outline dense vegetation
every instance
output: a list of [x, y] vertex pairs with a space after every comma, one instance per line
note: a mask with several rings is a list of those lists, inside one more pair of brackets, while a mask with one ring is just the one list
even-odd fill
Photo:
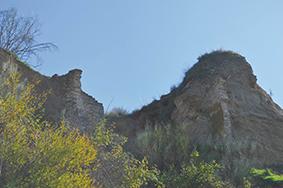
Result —
[[96, 169], [93, 173], [97, 183], [103, 187], [122, 187], [137, 188], [150, 183], [158, 187], [164, 187], [163, 183], [158, 179], [160, 173], [158, 169], [154, 167], [150, 167], [147, 159], [145, 158], [140, 161], [136, 159], [130, 154], [124, 151], [123, 146], [127, 139], [124, 137], [114, 133], [111, 127], [106, 128], [106, 124], [105, 120], [96, 126], [94, 133], [93, 140], [96, 146], [98, 153], [97, 158]]
[[186, 135], [186, 130], [184, 127], [168, 124], [169, 125], [155, 126], [154, 128], [146, 127], [144, 132], [138, 134], [137, 139], [137, 145], [139, 152], [149, 157], [153, 161], [163, 168], [168, 168], [172, 165], [179, 166], [190, 161], [191, 144], [190, 144]]
[[34, 85], [28, 84], [22, 90], [19, 80], [20, 76], [14, 72], [6, 81], [3, 86], [1, 91], [5, 91], [0, 99], [0, 120], [1, 126], [0, 149], [0, 157], [1, 163], [0, 170], [0, 181], [1, 187], [90, 187], [93, 183], [89, 173], [91, 169], [91, 165], [94, 161], [96, 157], [96, 150], [93, 144], [89, 138], [81, 134], [76, 130], [69, 130], [63, 121], [56, 129], [47, 122], [42, 119], [40, 115], [42, 105], [44, 101], [45, 96], [36, 96], [34, 93]]
[[[99, 162], [115, 161], [113, 162], [123, 161], [122, 166], [118, 167], [124, 171], [121, 178], [121, 187], [139, 187], [151, 180], [161, 185], [157, 178], [158, 170], [154, 168], [149, 168], [148, 163], [146, 159], [139, 161], [128, 155], [122, 150], [122, 144], [124, 141], [114, 142], [115, 137], [122, 140], [110, 130], [103, 129], [103, 124], [97, 127], [94, 137], [90, 138], [76, 130], [68, 128], [64, 120], [58, 125], [52, 125], [48, 122], [44, 121], [40, 115], [42, 111], [42, 107], [45, 97], [36, 95], [34, 91], [34, 85], [28, 83], [24, 88], [20, 81], [20, 75], [13, 72], [5, 82], [1, 88], [2, 94], [0, 100], [0, 121], [1, 125], [0, 144], [0, 183], [1, 187], [91, 187], [105, 183], [94, 180], [93, 172], [98, 172], [100, 167], [104, 165]], [[100, 160], [102, 157], [104, 161]]]
[[221, 180], [220, 176], [217, 175], [217, 171], [221, 169], [221, 165], [214, 161], [210, 162], [212, 163], [207, 163], [203, 161], [199, 160], [200, 154], [196, 151], [194, 151], [193, 153], [192, 151], [190, 163], [186, 164], [185, 163], [179, 171], [175, 168], [172, 168], [168, 171], [163, 174], [162, 178], [168, 187], [177, 187], [181, 188], [194, 187], [201, 187], [206, 188], [211, 187], [220, 188], [229, 187], [229, 185], [223, 181]]

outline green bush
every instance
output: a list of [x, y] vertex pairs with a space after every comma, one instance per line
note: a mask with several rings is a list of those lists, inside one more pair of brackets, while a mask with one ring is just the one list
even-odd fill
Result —
[[199, 153], [195, 151], [191, 155], [191, 159], [190, 163], [186, 164], [184, 164], [180, 170], [177, 170], [177, 169], [173, 167], [162, 175], [162, 179], [167, 187], [186, 188], [222, 188], [226, 188], [230, 186], [221, 180], [220, 176], [217, 175], [218, 170], [220, 170], [222, 166], [214, 161], [208, 163], [199, 160]]
[[252, 168], [250, 171], [250, 173], [254, 178], [256, 181], [260, 181], [260, 183], [265, 185], [268, 186], [283, 186], [283, 174], [278, 174], [274, 172], [270, 169], [260, 169]]
[[175, 125], [167, 125], [161, 126], [161, 125], [153, 128], [147, 127], [144, 132], [138, 134], [136, 142], [137, 142], [137, 149], [141, 155], [147, 156], [151, 162], [157, 163], [159, 167], [163, 168], [167, 168], [171, 165], [176, 165], [178, 166], [183, 163], [189, 162], [191, 146], [184, 127]]
[[252, 188], [252, 185], [249, 179], [245, 177], [243, 179], [243, 188]]
[[106, 120], [103, 120], [98, 126], [97, 124], [94, 133], [93, 140], [98, 150], [97, 154], [97, 158], [96, 171], [94, 172], [94, 176], [96, 180], [97, 185], [101, 185], [103, 187], [111, 187], [134, 188], [138, 188], [148, 184], [154, 185], [157, 187], [162, 187], [163, 185], [158, 178], [160, 173], [158, 169], [150, 166], [146, 158], [140, 161], [135, 158], [130, 154], [124, 151], [123, 146], [127, 140], [126, 138], [115, 133], [111, 127], [106, 127]]

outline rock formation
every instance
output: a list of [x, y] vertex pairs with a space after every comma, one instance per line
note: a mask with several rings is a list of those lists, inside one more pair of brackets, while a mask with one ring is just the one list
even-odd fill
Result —
[[[245, 175], [250, 167], [263, 167], [283, 165], [283, 111], [257, 83], [251, 67], [243, 56], [229, 51], [216, 51], [199, 57], [198, 61], [186, 74], [181, 84], [166, 95], [161, 96], [160, 100], [156, 100], [131, 114], [111, 119], [116, 125], [116, 131], [128, 137], [127, 149], [137, 157], [148, 156], [151, 161], [157, 163], [162, 168], [168, 161], [164, 157], [169, 156], [168, 160], [178, 166], [185, 160], [190, 151], [197, 149], [206, 160], [215, 159], [225, 165], [225, 177], [233, 177]], [[95, 125], [103, 116], [103, 105], [81, 90], [80, 78], [82, 71], [77, 69], [61, 76], [55, 75], [51, 77], [44, 76], [28, 67], [7, 52], [0, 51], [0, 83], [11, 71], [19, 71], [22, 76], [22, 82], [37, 80], [41, 81], [37, 88], [40, 93], [50, 91], [45, 106], [45, 117], [51, 121], [58, 122], [62, 117], [73, 126], [84, 132], [92, 131]], [[171, 124], [174, 129], [166, 129], [167, 137], [162, 137], [158, 131], [155, 138], [148, 141], [148, 136], [158, 129], [162, 129]], [[164, 148], [160, 155], [155, 155], [160, 148]], [[176, 129], [181, 130], [179, 134]]]
[[[137, 111], [127, 116], [116, 120], [117, 131], [129, 137], [128, 145], [128, 149], [139, 156], [146, 155], [150, 157], [154, 150], [144, 150], [144, 146], [150, 148], [161, 144], [156, 140], [145, 146], [139, 142], [147, 130], [153, 130], [161, 126], [169, 124], [173, 124], [182, 128], [184, 137], [190, 142], [191, 149], [198, 149], [205, 159], [217, 159], [225, 165], [227, 176], [234, 176], [241, 175], [246, 172], [251, 167], [275, 166], [283, 164], [283, 111], [257, 83], [251, 67], [244, 57], [232, 52], [226, 51], [216, 51], [209, 54], [205, 54], [199, 58], [197, 63], [187, 72], [182, 83], [176, 88], [168, 94]], [[174, 149], [173, 151], [168, 151], [168, 154], [176, 152]]]
[[51, 77], [44, 76], [30, 68], [22, 62], [18, 61], [13, 55], [8, 53], [4, 51], [0, 51], [0, 78], [2, 82], [10, 72], [16, 71], [20, 73], [22, 82], [23, 84], [27, 81], [31, 82], [40, 81], [37, 89], [40, 93], [47, 92], [49, 93], [44, 107], [45, 109], [45, 117], [50, 121], [57, 123], [63, 118], [68, 123], [73, 127], [78, 128], [82, 131], [87, 133], [92, 131], [95, 125], [103, 116], [103, 108], [102, 104], [98, 102], [92, 97], [82, 91], [81, 86], [80, 78], [81, 78], [82, 71], [77, 69], [69, 71], [67, 74], [61, 76], [55, 75]]

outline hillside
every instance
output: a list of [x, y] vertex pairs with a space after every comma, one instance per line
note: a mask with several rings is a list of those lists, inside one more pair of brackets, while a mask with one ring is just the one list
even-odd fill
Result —
[[179, 165], [188, 159], [187, 153], [195, 149], [201, 152], [204, 159], [209, 160], [216, 159], [225, 165], [225, 176], [230, 177], [234, 177], [246, 175], [250, 167], [264, 167], [279, 166], [283, 164], [283, 111], [261, 87], [256, 82], [256, 76], [254, 75], [251, 67], [244, 57], [233, 52], [227, 51], [216, 51], [211, 53], [201, 56], [196, 64], [186, 73], [182, 83], [168, 94], [127, 116], [119, 118], [115, 120], [118, 132], [129, 137], [128, 150], [134, 153], [138, 156], [147, 156], [162, 168], [168, 168], [168, 163]]
[[[198, 58], [198, 62], [186, 73], [182, 83], [167, 94], [131, 114], [114, 117], [108, 116], [108, 124], [115, 124], [115, 131], [129, 139], [124, 148], [140, 160], [145, 156], [149, 159], [150, 164], [156, 164], [161, 171], [166, 171], [172, 167], [179, 169], [182, 165], [190, 163], [192, 151], [199, 151], [203, 160], [208, 161], [215, 160], [225, 166], [220, 175], [226, 179], [238, 183], [242, 181], [243, 177], [248, 176], [249, 169], [253, 167], [260, 168], [272, 167], [276, 169], [283, 165], [283, 111], [261, 87], [257, 84], [257, 80], [250, 65], [243, 56], [229, 51], [215, 51]], [[44, 116], [48, 121], [58, 123], [62, 118], [72, 127], [77, 128], [84, 133], [88, 134], [93, 132], [97, 124], [104, 116], [103, 105], [81, 90], [80, 80], [82, 71], [77, 69], [73, 70], [62, 76], [55, 75], [51, 77], [42, 75], [16, 59], [12, 54], [0, 50], [0, 64], [1, 70], [0, 75], [1, 83], [11, 72], [16, 71], [21, 74], [21, 85], [30, 82], [35, 83], [40, 81], [36, 88], [37, 93], [48, 93], [44, 108]], [[102, 171], [97, 171], [97, 176], [103, 180], [105, 184], [111, 182], [109, 178], [105, 178]], [[113, 167], [118, 161], [112, 162], [107, 161], [108, 168]], [[121, 176], [118, 170], [115, 176]], [[122, 181], [118, 178], [117, 182]]]

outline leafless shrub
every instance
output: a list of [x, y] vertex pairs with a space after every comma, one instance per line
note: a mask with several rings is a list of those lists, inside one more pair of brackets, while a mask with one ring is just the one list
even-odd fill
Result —
[[6, 10], [0, 11], [0, 48], [1, 48], [14, 54], [20, 59], [25, 61], [33, 56], [38, 57], [39, 52], [52, 49], [57, 47], [53, 43], [47, 42], [42, 43], [37, 41], [37, 38], [40, 34], [40, 25], [37, 19], [33, 17], [23, 17], [18, 15], [16, 9], [10, 9]]

